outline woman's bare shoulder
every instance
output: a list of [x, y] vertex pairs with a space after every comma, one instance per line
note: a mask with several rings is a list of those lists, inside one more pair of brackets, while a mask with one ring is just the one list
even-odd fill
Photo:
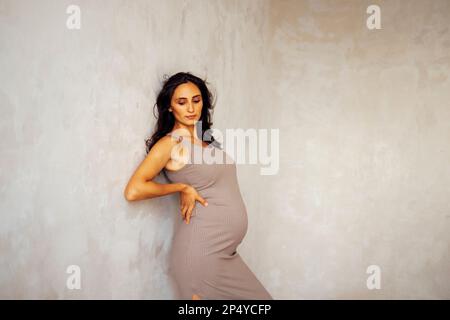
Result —
[[177, 147], [178, 142], [171, 137], [166, 135], [162, 137], [152, 146], [147, 155], [141, 164], [143, 171], [150, 172], [150, 174], [155, 174], [161, 170], [167, 163], [171, 159], [173, 150]]
[[171, 136], [167, 135], [162, 137], [153, 145], [148, 154], [149, 155], [151, 154], [152, 157], [157, 157], [168, 158], [170, 155], [174, 147], [178, 145], [179, 141], [178, 141], [174, 138]]

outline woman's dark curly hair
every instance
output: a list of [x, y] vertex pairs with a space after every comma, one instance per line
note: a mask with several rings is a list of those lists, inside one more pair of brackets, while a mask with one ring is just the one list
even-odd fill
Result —
[[213, 137], [210, 129], [212, 124], [210, 111], [214, 109], [215, 102], [213, 102], [213, 96], [207, 86], [208, 82], [197, 77], [188, 72], [180, 72], [168, 77], [165, 75], [162, 88], [157, 96], [156, 102], [154, 107], [157, 107], [158, 114], [153, 113], [157, 121], [154, 131], [151, 137], [145, 141], [146, 145], [146, 153], [148, 154], [154, 144], [172, 130], [175, 123], [175, 116], [168, 110], [171, 106], [171, 99], [176, 88], [181, 84], [190, 82], [196, 85], [199, 89], [202, 95], [203, 105], [200, 120], [203, 128], [196, 126], [197, 136], [207, 143], [220, 147], [220, 145]]

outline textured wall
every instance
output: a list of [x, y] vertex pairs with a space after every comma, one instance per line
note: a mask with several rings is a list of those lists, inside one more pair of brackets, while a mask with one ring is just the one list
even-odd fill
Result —
[[[375, 1], [381, 8], [382, 30], [369, 30], [366, 26], [366, 9], [373, 1], [292, 1], [271, 1], [270, 11], [270, 98], [263, 111], [262, 127], [280, 126], [281, 173], [275, 177], [264, 177], [265, 184], [259, 213], [270, 227], [265, 242], [270, 258], [263, 265], [270, 272], [266, 279], [277, 298], [407, 298], [450, 298], [450, 173], [448, 165], [450, 158], [450, 76], [450, 2], [445, 0], [419, 1]], [[378, 265], [381, 270], [381, 290], [369, 290], [366, 286], [368, 265]]]
[[[123, 190], [130, 175], [146, 154], [144, 142], [153, 126], [152, 106], [162, 75], [189, 70], [209, 80], [219, 97], [213, 123], [215, 128], [280, 128], [281, 166], [277, 176], [261, 176], [257, 165], [240, 165], [238, 169], [242, 192], [249, 212], [249, 229], [240, 253], [276, 299], [329, 298], [450, 298], [449, 248], [450, 232], [450, 183], [448, 138], [450, 134], [449, 26], [450, 10], [449, 1], [377, 1], [382, 10], [382, 30], [368, 30], [365, 25], [367, 1], [143, 1], [80, 1], [82, 27], [79, 31], [66, 29], [67, 8], [73, 1], [0, 1], [0, 150], [1, 154], [0, 225], [0, 297], [59, 299], [94, 298], [172, 299], [173, 292], [167, 273], [167, 255], [178, 210], [177, 195], [130, 203], [123, 198]], [[366, 267], [376, 263], [382, 271], [381, 290], [366, 289]], [[82, 290], [66, 289], [67, 266], [74, 264], [80, 266]]]
[[[129, 204], [124, 198], [123, 191], [130, 176], [145, 156], [145, 140], [151, 133], [154, 123], [152, 108], [162, 75], [182, 71], [190, 71], [209, 80], [218, 95], [217, 109], [214, 116], [214, 128], [254, 126], [250, 104], [260, 105], [259, 92], [263, 78], [260, 62], [264, 53], [263, 43], [254, 41], [259, 34], [267, 16], [264, 3], [235, 1], [76, 1], [81, 10], [81, 30], [66, 29], [67, 7], [74, 1], [10, 1], [0, 0], [0, 57], [1, 149], [0, 298], [124, 298], [169, 299], [173, 297], [173, 289], [167, 275], [167, 258], [175, 219], [179, 218], [178, 194]], [[81, 267], [81, 290], [67, 290], [66, 285], [66, 267], [73, 264]], [[255, 191], [246, 191], [249, 211], [254, 212]], [[157, 179], [166, 182], [161, 174]]]

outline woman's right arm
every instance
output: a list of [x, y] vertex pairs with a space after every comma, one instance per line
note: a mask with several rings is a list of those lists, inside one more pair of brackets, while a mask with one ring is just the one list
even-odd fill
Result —
[[168, 136], [166, 136], [157, 141], [151, 149], [146, 157], [132, 175], [124, 191], [125, 198], [129, 201], [134, 201], [152, 198], [169, 194], [182, 191], [189, 186], [182, 183], [177, 183], [161, 184], [151, 181], [165, 166], [170, 159], [173, 146], [178, 142]]

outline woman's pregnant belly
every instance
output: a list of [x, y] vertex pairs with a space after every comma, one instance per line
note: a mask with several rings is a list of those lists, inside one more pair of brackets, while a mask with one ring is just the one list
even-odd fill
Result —
[[196, 206], [193, 219], [191, 221], [196, 220], [197, 228], [198, 231], [204, 234], [205, 239], [217, 249], [221, 249], [220, 243], [225, 247], [229, 247], [234, 250], [238, 244], [239, 245], [245, 236], [248, 225], [248, 219], [246, 209], [243, 203], [223, 204], [214, 201], [208, 200], [208, 206], [204, 207], [199, 202]]
[[207, 199], [209, 205], [206, 207], [197, 202], [195, 207], [189, 225], [180, 217], [175, 229], [171, 252], [170, 268], [176, 279], [181, 283], [189, 282], [192, 283], [200, 283], [203, 281], [214, 281], [219, 274], [225, 275], [228, 264], [224, 263], [224, 260], [239, 258], [236, 252], [238, 246], [245, 236], [248, 227], [247, 212], [243, 202], [222, 204], [211, 199]]
[[244, 203], [241, 201], [225, 204], [211, 199], [207, 199], [208, 203], [206, 207], [197, 202], [193, 211], [189, 224], [185, 224], [185, 220], [180, 219], [175, 231], [173, 245], [175, 247], [181, 247], [185, 250], [189, 250], [194, 256], [197, 250], [198, 254], [211, 255], [217, 254], [220, 255], [232, 255], [247, 233], [248, 225], [248, 218], [246, 209]]

